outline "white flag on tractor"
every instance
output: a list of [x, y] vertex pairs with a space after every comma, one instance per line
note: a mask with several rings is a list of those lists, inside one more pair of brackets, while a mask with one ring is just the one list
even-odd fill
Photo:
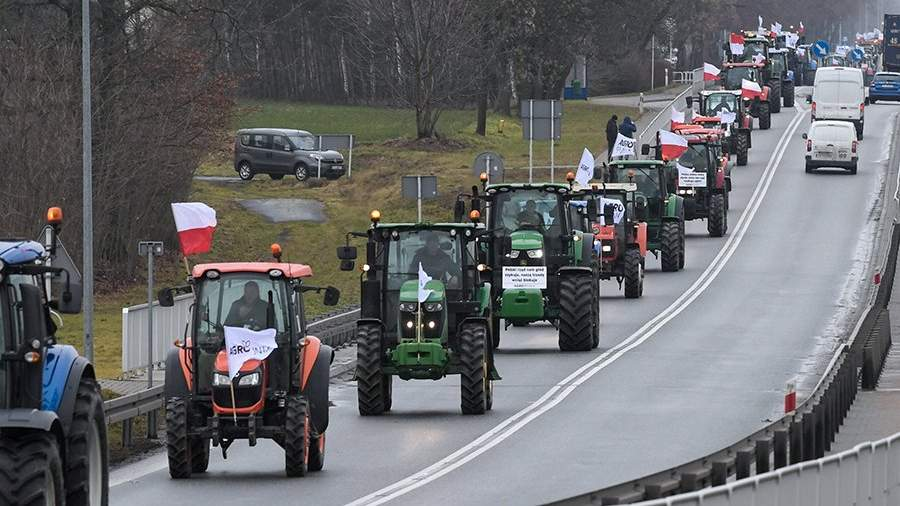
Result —
[[635, 156], [635, 146], [637, 141], [633, 138], [627, 137], [619, 133], [615, 142], [612, 154], [611, 155], [613, 158], [627, 156]]
[[271, 328], [259, 331], [254, 331], [246, 328], [225, 326], [224, 332], [228, 363], [229, 377], [233, 379], [239, 372], [244, 363], [250, 360], [263, 360], [268, 357], [271, 352], [278, 347], [275, 340], [276, 330]]
[[594, 177], [595, 159], [591, 152], [585, 147], [575, 177], [577, 183], [582, 186], [587, 186], [592, 178]]
[[425, 302], [431, 294], [432, 290], [426, 288], [427, 283], [433, 279], [424, 271], [424, 270], [420, 261], [418, 268], [418, 291], [417, 298], [419, 303]]

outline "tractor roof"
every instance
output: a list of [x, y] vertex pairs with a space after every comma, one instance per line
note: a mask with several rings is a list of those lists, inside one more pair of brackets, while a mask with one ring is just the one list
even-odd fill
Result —
[[561, 188], [565, 189], [569, 189], [569, 185], [565, 183], [558, 183], [546, 182], [544, 183], [506, 183], [490, 184], [486, 186], [485, 190], [505, 188], [509, 190], [526, 189], [533, 189], [552, 188], [557, 189]]
[[431, 223], [423, 222], [421, 223], [379, 223], [376, 228], [379, 229], [395, 229], [418, 230], [454, 230], [478, 228], [484, 228], [484, 223], [479, 223], [475, 224], [467, 222], [461, 223]]
[[39, 242], [24, 240], [0, 240], [0, 261], [11, 265], [15, 265], [33, 263], [42, 258], [46, 252], [44, 248]]
[[609, 166], [619, 166], [623, 167], [638, 166], [654, 166], [652, 167], [664, 166], [667, 164], [661, 160], [647, 159], [642, 160], [616, 160], [611, 162]]
[[731, 62], [723, 64], [723, 67], [727, 69], [730, 68], [748, 68], [746, 67], [755, 68], [764, 68], [765, 64], [761, 63], [745, 62]]
[[730, 90], [721, 89], [717, 90], [703, 90], [699, 92], [703, 96], [709, 96], [715, 94], [729, 94], [737, 96], [741, 96], [741, 90]]
[[703, 128], [683, 133], [689, 144], [701, 144], [718, 141], [721, 131], [717, 129], [709, 129]]
[[721, 118], [717, 116], [696, 116], [691, 119], [695, 124], [710, 123], [721, 123]]
[[593, 183], [588, 186], [582, 187], [576, 186], [573, 193], [577, 196], [582, 195], [586, 195], [593, 192], [601, 192], [605, 191], [612, 192], [632, 192], [637, 191], [637, 183], [601, 183]]
[[310, 266], [303, 264], [287, 263], [265, 262], [228, 262], [224, 263], [219, 263], [199, 264], [194, 266], [192, 270], [192, 278], [200, 278], [208, 271], [217, 271], [220, 273], [262, 273], [266, 274], [273, 270], [281, 270], [289, 279], [298, 279], [312, 276], [312, 271]]

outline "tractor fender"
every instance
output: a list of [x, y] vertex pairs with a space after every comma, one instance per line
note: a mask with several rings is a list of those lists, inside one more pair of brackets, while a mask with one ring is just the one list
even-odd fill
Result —
[[51, 432], [56, 439], [61, 456], [64, 462], [66, 450], [64, 430], [57, 413], [51, 411], [22, 408], [0, 410], [0, 433], [9, 432]]
[[[316, 432], [321, 435], [327, 429], [329, 421], [329, 398], [330, 366], [334, 359], [334, 351], [330, 346], [320, 343], [318, 339], [311, 336], [307, 336], [308, 343], [304, 348], [304, 383], [302, 392], [309, 402], [311, 419]], [[313, 342], [318, 343], [313, 346]]]
[[664, 222], [667, 219], [681, 219], [684, 214], [684, 200], [682, 197], [675, 195], [670, 195], [666, 202], [665, 215], [663, 218]]
[[56, 411], [59, 418], [66, 433], [68, 433], [73, 417], [77, 393], [82, 378], [86, 377], [92, 380], [95, 379], [95, 374], [92, 366], [85, 357], [78, 356], [73, 362], [68, 374], [65, 387], [61, 401]]
[[584, 274], [593, 274], [593, 268], [586, 266], [562, 266], [558, 271], [557, 275], [562, 276]]
[[768, 102], [769, 100], [770, 91], [770, 87], [768, 86], [763, 86], [761, 95], [760, 100], [764, 102]]
[[641, 257], [645, 257], [647, 252], [647, 223], [643, 222], [635, 224], [636, 235], [635, 235], [637, 244]]
[[[67, 393], [71, 395], [71, 405], [74, 406], [74, 394], [77, 390], [82, 371], [90, 365], [85, 358], [79, 356], [74, 347], [65, 345], [53, 345], [46, 349], [43, 366], [42, 378], [43, 384], [41, 410], [59, 412], [66, 399]], [[74, 371], [76, 375], [74, 381], [70, 380]], [[92, 367], [89, 373], [93, 376]], [[64, 426], [69, 425], [64, 420]]]
[[191, 390], [191, 380], [190, 373], [182, 359], [182, 355], [185, 351], [175, 347], [167, 352], [166, 361], [164, 391], [164, 397], [167, 399], [174, 397], [187, 397]]

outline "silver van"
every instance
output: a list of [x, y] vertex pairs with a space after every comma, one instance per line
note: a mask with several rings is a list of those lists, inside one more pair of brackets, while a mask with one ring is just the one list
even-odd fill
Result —
[[242, 180], [249, 181], [257, 174], [268, 174], [273, 180], [280, 180], [287, 174], [292, 174], [300, 181], [321, 176], [328, 179], [337, 179], [345, 173], [344, 158], [339, 152], [331, 150], [316, 150], [317, 138], [308, 132], [301, 130], [258, 128], [238, 130], [234, 146], [234, 168]]

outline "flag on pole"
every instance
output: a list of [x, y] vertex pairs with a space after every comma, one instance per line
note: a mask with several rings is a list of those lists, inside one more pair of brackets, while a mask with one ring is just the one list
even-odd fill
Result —
[[730, 36], [730, 51], [732, 55], [738, 56], [743, 55], [744, 51], [745, 40], [743, 34], [732, 33]]
[[798, 33], [803, 34], [805, 33], [805, 28], [802, 21], [800, 21], [799, 26]]
[[424, 270], [420, 261], [418, 269], [418, 291], [417, 298], [419, 303], [422, 303], [426, 301], [433, 291], [426, 288], [427, 283], [433, 279], [424, 271]]
[[763, 35], [765, 31], [763, 23], [763, 18], [762, 16], [758, 16], [758, 31], [760, 35]]
[[259, 331], [254, 331], [247, 328], [224, 326], [225, 346], [228, 360], [229, 378], [233, 379], [239, 372], [242, 366], [249, 360], [263, 360], [269, 356], [273, 350], [278, 347], [275, 340], [276, 330], [272, 328]]
[[713, 65], [709, 63], [704, 63], [704, 81], [713, 81], [717, 80], [720, 73], [720, 69]]
[[575, 179], [578, 184], [582, 186], [587, 186], [592, 178], [594, 177], [595, 159], [591, 152], [585, 147], [576, 173]]
[[635, 146], [637, 141], [635, 139], [622, 135], [620, 132], [617, 136], [611, 156], [613, 158], [631, 156], [635, 156]]
[[752, 99], [757, 97], [761, 97], [762, 93], [761, 87], [756, 82], [750, 81], [746, 79], [742, 79], [741, 92], [742, 97], [748, 98]]
[[688, 142], [686, 138], [668, 131], [661, 130], [659, 133], [659, 141], [661, 148], [663, 160], [671, 160], [679, 158], [688, 148]]
[[213, 236], [217, 225], [216, 211], [205, 204], [197, 202], [173, 203], [171, 205], [183, 255], [186, 257], [191, 255], [209, 252], [211, 248]]
[[778, 36], [781, 35], [782, 30], [783, 26], [779, 23], [777, 22], [771, 25], [771, 29], [770, 31], [774, 33], [774, 35]]
[[679, 111], [673, 106], [671, 109], [671, 128], [673, 129], [681, 125], [686, 124], [686, 119], [685, 112]]

